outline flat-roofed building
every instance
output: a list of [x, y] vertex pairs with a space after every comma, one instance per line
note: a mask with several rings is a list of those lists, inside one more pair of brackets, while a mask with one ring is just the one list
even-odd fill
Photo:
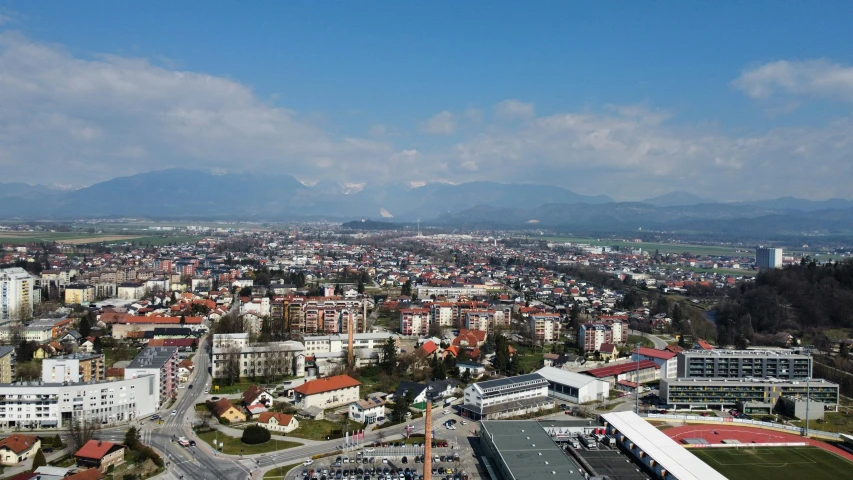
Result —
[[483, 420], [479, 430], [480, 445], [485, 455], [484, 460], [488, 470], [502, 480], [538, 480], [550, 478], [564, 480], [581, 480], [586, 478], [581, 469], [554, 441], [548, 433], [533, 420], [502, 421]]
[[677, 354], [677, 378], [740, 378], [753, 377], [757, 378], [804, 379], [811, 377], [812, 367], [812, 356], [796, 353], [789, 350], [686, 350]]
[[105, 380], [105, 362], [103, 354], [87, 353], [77, 353], [66, 355], [42, 359], [42, 381], [48, 383], [75, 382], [97, 382]]
[[273, 374], [301, 377], [305, 375], [305, 347], [302, 343], [294, 341], [286, 341], [253, 345], [237, 346], [213, 347], [211, 371], [213, 378], [224, 378], [230, 374], [236, 377], [235, 373], [239, 371], [239, 377], [261, 377]]
[[813, 401], [818, 401], [830, 405], [838, 405], [839, 397], [839, 385], [822, 379], [813, 379], [809, 381], [791, 380], [743, 378], [739, 379], [723, 378], [679, 378], [677, 379], [660, 379], [660, 397], [663, 402], [676, 408], [706, 408], [712, 406], [730, 407], [737, 406], [739, 402], [744, 405], [753, 405], [764, 410], [773, 408], [781, 396], [808, 396]]

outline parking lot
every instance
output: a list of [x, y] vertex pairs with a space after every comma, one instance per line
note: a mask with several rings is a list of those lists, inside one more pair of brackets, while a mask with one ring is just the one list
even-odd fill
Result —
[[[423, 457], [420, 453], [412, 456], [391, 457], [369, 456], [350, 453], [351, 454], [330, 457], [315, 461], [310, 465], [294, 469], [289, 477], [295, 480], [303, 479], [316, 480], [423, 480]], [[432, 476], [437, 479], [468, 480], [478, 477], [472, 477], [460, 466], [461, 462], [458, 456], [454, 458], [452, 452], [434, 455], [432, 467]]]

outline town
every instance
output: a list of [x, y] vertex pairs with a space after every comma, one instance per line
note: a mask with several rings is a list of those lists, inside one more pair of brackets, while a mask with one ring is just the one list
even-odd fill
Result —
[[[554, 471], [566, 478], [723, 478], [710, 460], [682, 447], [724, 442], [795, 445], [805, 436], [823, 447], [814, 456], [853, 458], [851, 431], [822, 431], [822, 422], [846, 413], [843, 385], [815, 376], [817, 347], [783, 331], [756, 337], [755, 346], [739, 335], [729, 344], [720, 344], [712, 307], [722, 292], [753, 282], [760, 272], [804, 262], [778, 248], [760, 247], [730, 255], [649, 252], [639, 240], [626, 249], [499, 233], [356, 232], [322, 223], [293, 225], [289, 229], [170, 227], [170, 235], [191, 235], [193, 240], [152, 245], [131, 240], [5, 244], [2, 250], [0, 340], [0, 427], [10, 435], [0, 441], [4, 474], [16, 478], [188, 478], [418, 479], [539, 478]], [[734, 424], [755, 426], [754, 431], [725, 431]], [[542, 463], [530, 464], [530, 455], [542, 456]]]

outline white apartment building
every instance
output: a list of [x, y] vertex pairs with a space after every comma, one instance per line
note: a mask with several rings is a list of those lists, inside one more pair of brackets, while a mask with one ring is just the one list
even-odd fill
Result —
[[[341, 352], [347, 348], [348, 340], [348, 335], [320, 335], [316, 336], [305, 336], [303, 339], [305, 350], [305, 355], [314, 355], [320, 353], [332, 353]], [[393, 338], [396, 344], [399, 344], [399, 336], [395, 334], [383, 333], [353, 333], [353, 351], [379, 349], [387, 342], [389, 338]]]
[[105, 376], [104, 354], [99, 354], [76, 353], [68, 355], [42, 359], [42, 381], [48, 383], [61, 383], [66, 382], [75, 383], [104, 380]]
[[216, 348], [225, 348], [233, 346], [239, 348], [245, 347], [248, 343], [249, 339], [249, 333], [229, 333], [227, 334], [214, 334], [213, 339], [213, 346]]
[[24, 320], [23, 316], [28, 318], [32, 316], [34, 300], [33, 290], [35, 281], [26, 270], [16, 267], [12, 268], [0, 269], [0, 322], [5, 322], [15, 320]]
[[135, 418], [144, 417], [155, 413], [158, 407], [158, 397], [157, 380], [152, 376], [143, 376], [135, 378], [108, 382], [92, 383], [59, 383], [23, 382], [8, 384], [0, 384], [0, 427], [5, 428], [25, 427], [42, 428], [68, 428], [69, 423], [76, 419], [90, 419], [106, 422], [124, 421]]
[[756, 266], [760, 269], [770, 269], [782, 267], [783, 255], [783, 250], [780, 248], [770, 248], [761, 246], [756, 249]]
[[265, 376], [273, 373], [301, 377], [305, 376], [305, 347], [302, 343], [294, 341], [277, 342], [239, 347], [218, 347], [215, 339], [212, 351], [212, 378], [221, 378], [226, 377], [230, 362], [237, 362], [241, 377]]
[[529, 317], [529, 327], [533, 341], [548, 343], [556, 341], [559, 339], [561, 323], [561, 315], [553, 313], [544, 313], [540, 314], [531, 314]]
[[405, 336], [418, 335], [426, 335], [428, 331], [430, 319], [430, 310], [425, 308], [409, 308], [400, 311], [400, 333]]
[[18, 328], [17, 332], [9, 325], [0, 326], [0, 342], [9, 343], [12, 339], [12, 335], [19, 334], [21, 339], [30, 342], [36, 342], [40, 344], [44, 344], [53, 339], [53, 326], [37, 325], [29, 325]]
[[439, 303], [431, 304], [431, 321], [443, 327], [453, 327], [454, 308], [451, 304]]
[[143, 297], [145, 290], [145, 285], [133, 282], [125, 282], [118, 285], [117, 292], [117, 298], [124, 300], [137, 300]]
[[162, 405], [175, 394], [178, 381], [177, 377], [178, 371], [177, 365], [178, 347], [145, 347], [125, 369], [125, 379], [129, 379], [147, 376], [154, 377], [157, 387], [157, 406]]
[[476, 420], [507, 418], [554, 407], [554, 401], [548, 398], [549, 381], [537, 373], [475, 383], [467, 387], [464, 391], [464, 402], [461, 408], [462, 416]]

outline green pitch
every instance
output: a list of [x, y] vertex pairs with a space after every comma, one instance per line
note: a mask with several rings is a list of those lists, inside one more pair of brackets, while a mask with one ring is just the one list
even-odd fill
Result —
[[853, 478], [853, 463], [827, 451], [814, 447], [800, 447], [792, 448], [782, 447], [758, 448], [741, 447], [743, 448], [691, 449], [694, 454], [730, 480], [755, 480], [765, 478], [777, 480], [828, 479]]

